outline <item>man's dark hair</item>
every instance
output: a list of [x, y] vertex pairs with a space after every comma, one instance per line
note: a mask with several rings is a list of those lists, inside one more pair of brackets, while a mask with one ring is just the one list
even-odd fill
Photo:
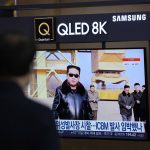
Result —
[[35, 45], [32, 38], [20, 32], [14, 31], [10, 31], [6, 33], [0, 33], [0, 77], [5, 77], [20, 76], [24, 75], [30, 71], [30, 69], [33, 59], [35, 52]]
[[134, 86], [140, 85], [139, 86], [141, 85], [139, 83], [135, 83]]
[[129, 88], [131, 87], [128, 85], [124, 85], [124, 89]]
[[94, 85], [90, 85], [90, 89], [92, 87], [96, 87]]
[[144, 86], [143, 84], [142, 87], [146, 88], [145, 84]]
[[67, 68], [67, 74], [69, 71], [69, 69], [74, 68], [78, 70], [79, 71], [79, 75], [81, 70], [80, 67], [73, 65], [68, 65]]

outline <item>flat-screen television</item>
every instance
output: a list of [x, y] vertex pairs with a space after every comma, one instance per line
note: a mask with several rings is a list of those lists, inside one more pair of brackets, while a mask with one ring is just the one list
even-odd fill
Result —
[[34, 61], [34, 66], [31, 81], [26, 92], [31, 97], [35, 100], [43, 103], [52, 108], [56, 122], [56, 127], [60, 136], [65, 137], [102, 138], [113, 139], [148, 140], [148, 102], [146, 86], [146, 73], [145, 48], [137, 48], [131, 49], [132, 48], [116, 49], [78, 49], [56, 50], [45, 50], [37, 51]]

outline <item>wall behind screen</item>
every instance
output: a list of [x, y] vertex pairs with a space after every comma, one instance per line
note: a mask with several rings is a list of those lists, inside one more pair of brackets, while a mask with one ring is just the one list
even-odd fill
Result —
[[[108, 150], [112, 149], [119, 150], [134, 150], [132, 149], [139, 150], [144, 150], [149, 149], [150, 145], [150, 140], [149, 142], [135, 141], [108, 140], [90, 139], [74, 139], [64, 138], [66, 139], [62, 139], [62, 144], [63, 150]], [[149, 11], [150, 9], [150, 4], [146, 4], [142, 5], [123, 5], [113, 6], [93, 7], [78, 8], [58, 9], [35, 10], [25, 11], [20, 11], [18, 12], [18, 16], [42, 16], [47, 15], [51, 16], [60, 15], [84, 14], [105, 13], [129, 12], [145, 11]], [[133, 41], [131, 42], [109, 42], [105, 44], [106, 48], [132, 48], [145, 47], [146, 49], [147, 70], [148, 74], [147, 75], [148, 79], [147, 84], [148, 82], [148, 87], [150, 90], [150, 42], [148, 41]], [[77, 49], [92, 48], [102, 48], [102, 43], [79, 43], [75, 44], [69, 43], [71, 44], [60, 44], [59, 47], [61, 49], [72, 49], [79, 48]], [[58, 47], [54, 44], [45, 45], [38, 45], [39, 49], [54, 49]], [[35, 0], [31, 1], [22, 0], [18, 0], [18, 4], [34, 4]], [[44, 3], [48, 2], [48, 0], [36, 0], [36, 3]], [[63, 0], [52, 0], [51, 3], [63, 2]], [[150, 106], [150, 98], [149, 100], [149, 108]], [[73, 0], [68, 1], [72, 3]], [[150, 96], [150, 92], [149, 90], [149, 94]]]

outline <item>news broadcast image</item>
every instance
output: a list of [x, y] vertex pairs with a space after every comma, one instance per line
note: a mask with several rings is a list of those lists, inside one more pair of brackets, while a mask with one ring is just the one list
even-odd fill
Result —
[[[143, 120], [135, 121], [134, 112], [132, 107], [132, 113], [130, 121], [124, 121], [120, 113], [120, 106], [118, 100], [119, 96], [124, 90], [124, 86], [127, 85], [129, 86], [129, 92], [131, 96], [135, 89], [134, 84], [139, 82], [139, 90], [142, 95], [145, 82], [145, 69], [144, 50], [143, 48], [131, 49], [126, 49], [79, 49], [71, 50], [73, 49], [61, 50], [37, 51], [34, 60], [34, 64], [31, 81], [28, 87], [25, 92], [30, 97], [34, 100], [47, 106], [51, 109], [53, 104], [56, 90], [57, 87], [61, 86], [63, 82], [67, 79], [67, 65], [73, 65], [81, 67], [80, 81], [88, 92], [90, 89], [90, 85], [94, 85], [96, 91], [98, 95], [96, 118], [89, 120], [80, 120], [60, 119], [61, 118], [56, 119], [56, 125], [58, 132], [61, 137], [70, 137], [97, 138], [124, 139], [143, 140], [147, 140], [147, 131], [146, 126], [147, 120]], [[147, 98], [146, 100], [145, 105], [147, 102]]]

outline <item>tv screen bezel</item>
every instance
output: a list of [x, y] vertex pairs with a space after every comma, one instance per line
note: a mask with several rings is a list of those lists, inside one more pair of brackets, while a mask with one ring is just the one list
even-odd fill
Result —
[[[147, 138], [145, 139], [136, 139], [124, 138], [120, 138], [116, 137], [112, 138], [108, 137], [109, 138], [103, 137], [92, 137], [88, 136], [86, 137], [78, 136], [80, 137], [74, 136], [63, 136], [63, 135], [61, 136], [59, 135], [60, 138], [69, 139], [67, 138], [72, 139], [88, 139], [105, 140], [113, 140], [130, 141], [128, 140], [133, 141], [150, 141], [150, 113], [149, 106], [150, 108], [149, 104], [150, 105], [149, 99], [150, 95], [149, 97], [148, 92], [149, 90], [147, 86], [147, 99], [146, 103], [147, 105], [146, 107], [148, 112], [147, 115], [147, 127], [148, 125]], [[148, 83], [146, 81], [148, 81], [148, 77], [147, 60], [147, 53], [146, 49], [148, 48], [144, 47], [125, 47], [117, 48], [119, 47], [115, 48], [114, 47], [112, 48], [67, 48], [59, 49], [61, 48], [57, 49], [56, 48], [54, 49], [36, 49], [36, 51], [53, 51], [57, 50], [61, 51], [64, 50], [62, 51], [73, 50], [92, 50], [90, 51], [95, 50], [123, 50], [130, 49], [134, 50], [138, 49], [142, 49], [144, 53], [144, 69], [145, 79], [145, 84], [148, 85]]]

